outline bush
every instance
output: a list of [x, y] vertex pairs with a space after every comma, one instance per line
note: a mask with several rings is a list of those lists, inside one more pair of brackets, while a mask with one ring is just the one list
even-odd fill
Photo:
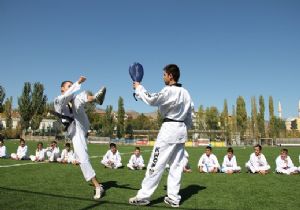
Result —
[[5, 139], [19, 139], [21, 135], [21, 131], [18, 129], [7, 129], [3, 131], [3, 135]]

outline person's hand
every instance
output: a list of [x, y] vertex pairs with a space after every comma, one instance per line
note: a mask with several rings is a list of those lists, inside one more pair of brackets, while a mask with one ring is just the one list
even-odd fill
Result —
[[79, 84], [83, 83], [86, 79], [86, 77], [82, 76], [81, 75], [78, 81]]
[[133, 89], [135, 89], [141, 84], [139, 82], [133, 82]]

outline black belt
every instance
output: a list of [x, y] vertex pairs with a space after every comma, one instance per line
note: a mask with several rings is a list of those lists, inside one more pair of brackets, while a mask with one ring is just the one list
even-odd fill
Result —
[[177, 120], [166, 118], [165, 119], [164, 117], [163, 122], [185, 122], [183, 121]]

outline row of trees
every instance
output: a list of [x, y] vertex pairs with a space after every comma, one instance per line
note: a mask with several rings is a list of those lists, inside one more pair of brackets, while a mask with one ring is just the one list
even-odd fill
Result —
[[[236, 105], [233, 106], [231, 114], [229, 114], [227, 100], [224, 100], [223, 110], [220, 112], [215, 106], [204, 108], [201, 104], [196, 115], [195, 130], [223, 130], [226, 138], [229, 140], [239, 132], [241, 139], [250, 139], [285, 137], [288, 135], [285, 128], [285, 122], [274, 115], [274, 108], [272, 95], [268, 99], [269, 109], [269, 122], [265, 121], [265, 104], [263, 96], [259, 96], [258, 107], [255, 96], [251, 98], [251, 113], [248, 115], [244, 98], [240, 95], [236, 101]], [[116, 113], [113, 112], [113, 107], [110, 105], [106, 107], [104, 115], [95, 114], [96, 108], [96, 104], [87, 104], [85, 108], [91, 123], [91, 129], [95, 131], [98, 135], [105, 136], [115, 136], [119, 138], [133, 135], [133, 130], [158, 130], [163, 120], [158, 112], [155, 118], [148, 117], [143, 114], [138, 115], [134, 120], [131, 116], [126, 116], [123, 97], [119, 97], [118, 104], [118, 108]], [[47, 104], [47, 98], [44, 92], [44, 86], [39, 82], [32, 84], [26, 81], [21, 95], [18, 99], [18, 111], [20, 115], [20, 122], [19, 129], [27, 131], [29, 127], [33, 130], [38, 130], [42, 119], [46, 117], [50, 109], [54, 109], [52, 103]], [[0, 112], [3, 112], [6, 120], [6, 128], [12, 129], [12, 97], [6, 98], [5, 102], [5, 89], [0, 86]]]
[[227, 100], [225, 98], [224, 103], [223, 110], [221, 114], [215, 106], [209, 107], [204, 110], [204, 107], [201, 105], [198, 110], [196, 118], [196, 128], [200, 130], [224, 130], [226, 138], [230, 140], [235, 133], [239, 133], [242, 140], [245, 139], [276, 138], [277, 137], [285, 137], [286, 133], [285, 122], [279, 118], [274, 115], [274, 110], [273, 99], [271, 95], [269, 98], [269, 119], [268, 123], [265, 119], [265, 105], [263, 96], [261, 95], [259, 98], [259, 105], [258, 110], [255, 96], [251, 98], [251, 114], [252, 115], [248, 116], [245, 101], [243, 97], [239, 96], [236, 101], [236, 105], [233, 106], [231, 115], [229, 115]]

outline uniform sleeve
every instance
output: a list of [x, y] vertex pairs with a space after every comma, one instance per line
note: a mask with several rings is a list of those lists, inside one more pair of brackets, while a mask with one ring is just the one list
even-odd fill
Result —
[[198, 167], [203, 166], [203, 159], [204, 159], [203, 155], [202, 155], [199, 160], [198, 163]]
[[120, 163], [121, 163], [121, 156], [119, 152], [117, 152], [117, 162]]
[[262, 160], [261, 160], [264, 166], [268, 165], [267, 161], [264, 155], [262, 155]]
[[165, 105], [168, 101], [168, 91], [166, 88], [162, 89], [159, 93], [148, 93], [146, 89], [141, 85], [140, 85], [136, 88], [135, 92], [137, 97], [143, 101], [147, 104], [153, 106], [158, 106]]
[[75, 82], [65, 93], [61, 95], [56, 98], [55, 97], [54, 105], [55, 111], [59, 113], [61, 112], [62, 107], [66, 106], [73, 98], [74, 93], [79, 90], [80, 90], [81, 86], [82, 85], [77, 82]]
[[222, 168], [226, 167], [226, 154], [223, 159], [222, 166]]
[[129, 162], [129, 164], [133, 164], [133, 156], [135, 155], [131, 155]]
[[187, 115], [184, 121], [185, 124], [188, 129], [191, 129], [193, 125], [193, 119], [194, 111], [193, 113], [194, 109], [194, 105], [193, 102], [192, 102], [187, 114]]
[[214, 165], [212, 166], [219, 168], [220, 166], [217, 158], [214, 154]]
[[237, 163], [236, 156], [233, 156], [233, 167], [237, 167]]
[[141, 163], [144, 164], [144, 160], [142, 156], [143, 155], [140, 155]]
[[276, 169], [282, 168], [280, 157], [277, 157], [275, 163], [276, 161]]
[[290, 168], [294, 167], [294, 165], [290, 157], [288, 155], [288, 167]]
[[107, 151], [105, 155], [103, 157], [103, 161], [106, 162], [109, 160], [109, 151]]

